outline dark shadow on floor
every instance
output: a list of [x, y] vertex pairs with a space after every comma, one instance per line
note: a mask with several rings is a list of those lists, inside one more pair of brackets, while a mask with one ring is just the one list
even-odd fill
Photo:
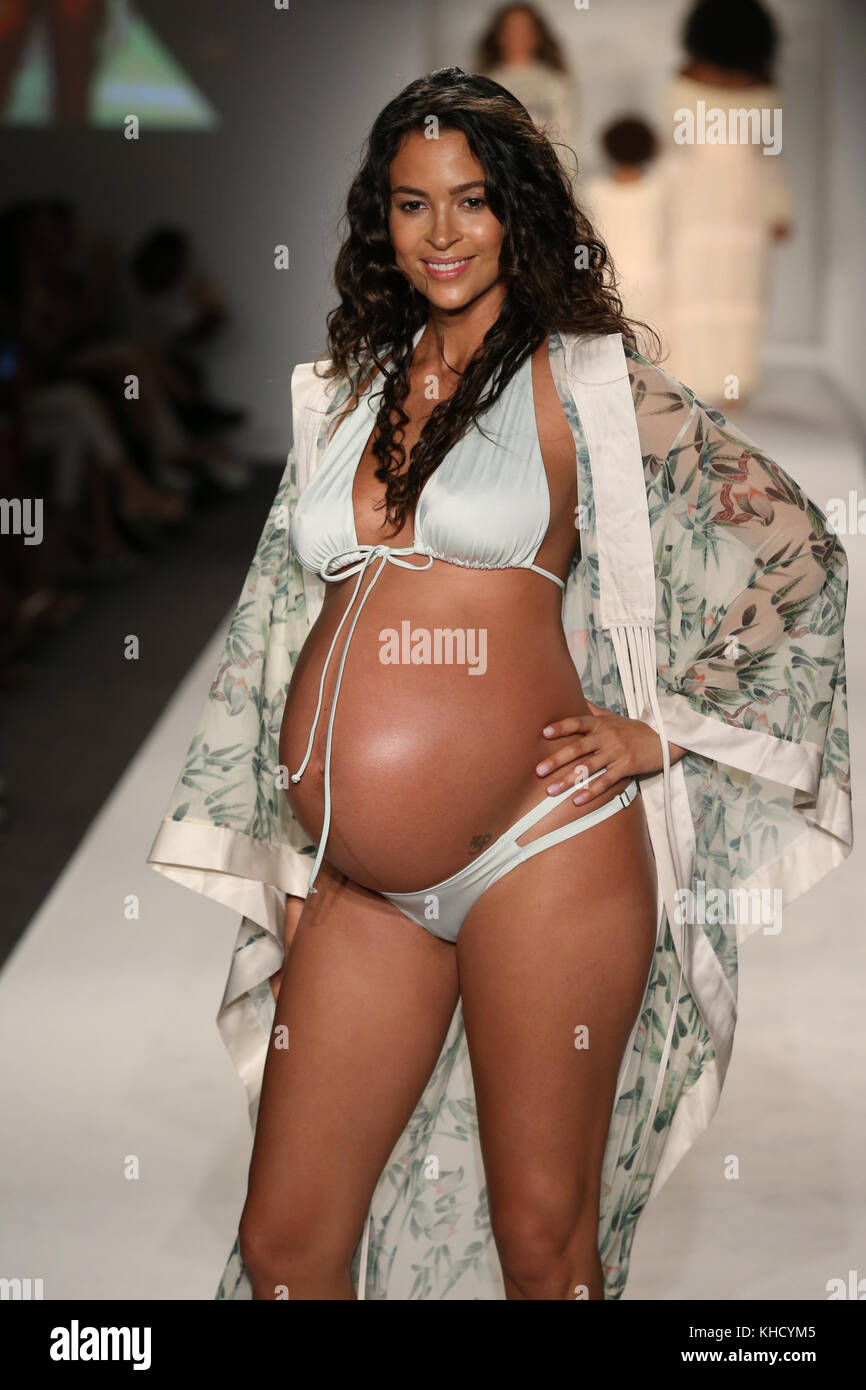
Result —
[[[0, 963], [5, 960], [108, 796], [173, 695], [175, 689], [238, 598], [283, 470], [284, 464], [253, 468], [251, 486], [239, 495], [221, 495], [195, 511], [183, 532], [167, 537], [157, 549], [142, 555], [142, 571], [130, 578], [80, 590], [87, 606], [66, 630], [41, 640], [28, 657], [34, 668], [29, 682], [13, 694], [0, 695], [0, 768], [7, 782], [10, 820], [0, 836]], [[130, 662], [123, 653], [129, 633], [140, 639], [140, 659]]]

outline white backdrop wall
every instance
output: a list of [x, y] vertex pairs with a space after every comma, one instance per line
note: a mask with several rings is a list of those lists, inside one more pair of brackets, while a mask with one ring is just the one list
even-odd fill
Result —
[[833, 78], [829, 95], [830, 125], [826, 178], [827, 208], [826, 243], [817, 251], [825, 269], [821, 278], [825, 286], [821, 309], [821, 331], [828, 368], [856, 413], [862, 431], [866, 431], [866, 395], [862, 377], [866, 341], [866, 274], [864, 270], [864, 234], [866, 230], [866, 185], [863, 143], [866, 130], [866, 7], [861, 0], [839, 0], [839, 22], [833, 26], [830, 62]]

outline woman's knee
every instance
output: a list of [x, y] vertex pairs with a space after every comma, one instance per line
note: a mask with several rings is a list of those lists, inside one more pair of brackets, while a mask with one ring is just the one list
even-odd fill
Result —
[[491, 1224], [500, 1262], [505, 1275], [527, 1298], [564, 1300], [575, 1296], [574, 1285], [595, 1283], [595, 1267], [598, 1260], [598, 1202], [586, 1198], [563, 1207], [548, 1203], [523, 1200], [497, 1210], [491, 1207]]
[[259, 1269], [288, 1276], [301, 1270], [315, 1270], [319, 1273], [348, 1268], [360, 1234], [353, 1231], [349, 1213], [333, 1207], [327, 1211], [317, 1211], [316, 1201], [301, 1197], [286, 1210], [275, 1214], [272, 1202], [262, 1202], [252, 1195], [248, 1195], [237, 1227], [240, 1256], [247, 1269]]
[[242, 1213], [238, 1229], [240, 1257], [255, 1289], [267, 1289], [267, 1297], [291, 1296], [292, 1285], [307, 1285], [311, 1279], [325, 1282], [339, 1278], [348, 1271], [352, 1250], [347, 1248], [347, 1242], [329, 1229], [325, 1221], [278, 1219], [248, 1202]]

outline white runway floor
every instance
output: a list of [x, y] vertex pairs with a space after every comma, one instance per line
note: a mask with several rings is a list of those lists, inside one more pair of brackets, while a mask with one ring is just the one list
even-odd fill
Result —
[[[250, 1140], [245, 1098], [214, 1024], [237, 926], [237, 915], [156, 875], [144, 863], [203, 704], [225, 632], [210, 641], [41, 907], [0, 977], [0, 1111], [4, 1119], [0, 1150], [4, 1207], [0, 1245], [0, 1277], [43, 1278], [45, 1299], [212, 1299], [231, 1245], [244, 1195]], [[823, 1299], [828, 1278], [866, 1275], [866, 1222], [862, 1178], [866, 1131], [862, 1058], [866, 1041], [864, 895], [862, 845], [841, 868], [787, 910], [779, 936], [756, 935], [743, 948], [740, 976], [741, 1013], [731, 1066], [718, 1114], [643, 1217], [636, 1236], [627, 1299]], [[764, 392], [759, 408], [733, 419], [799, 481], [819, 507], [853, 489], [866, 496], [866, 479], [858, 438], [805, 371], [800, 379]], [[864, 537], [846, 537], [850, 568], [847, 644], [855, 798], [866, 779], [862, 734], [866, 720]], [[729, 1155], [739, 1157], [739, 1180], [724, 1177]], [[141, 903], [137, 920], [124, 915], [130, 894]], [[131, 1161], [138, 1161], [138, 1178], [125, 1176]]]

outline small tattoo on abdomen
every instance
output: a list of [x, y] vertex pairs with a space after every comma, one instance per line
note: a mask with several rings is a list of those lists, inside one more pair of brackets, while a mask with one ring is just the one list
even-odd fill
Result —
[[470, 854], [476, 854], [481, 852], [488, 844], [492, 840], [493, 836], [489, 833], [484, 835], [477, 835], [472, 838], [469, 845]]

